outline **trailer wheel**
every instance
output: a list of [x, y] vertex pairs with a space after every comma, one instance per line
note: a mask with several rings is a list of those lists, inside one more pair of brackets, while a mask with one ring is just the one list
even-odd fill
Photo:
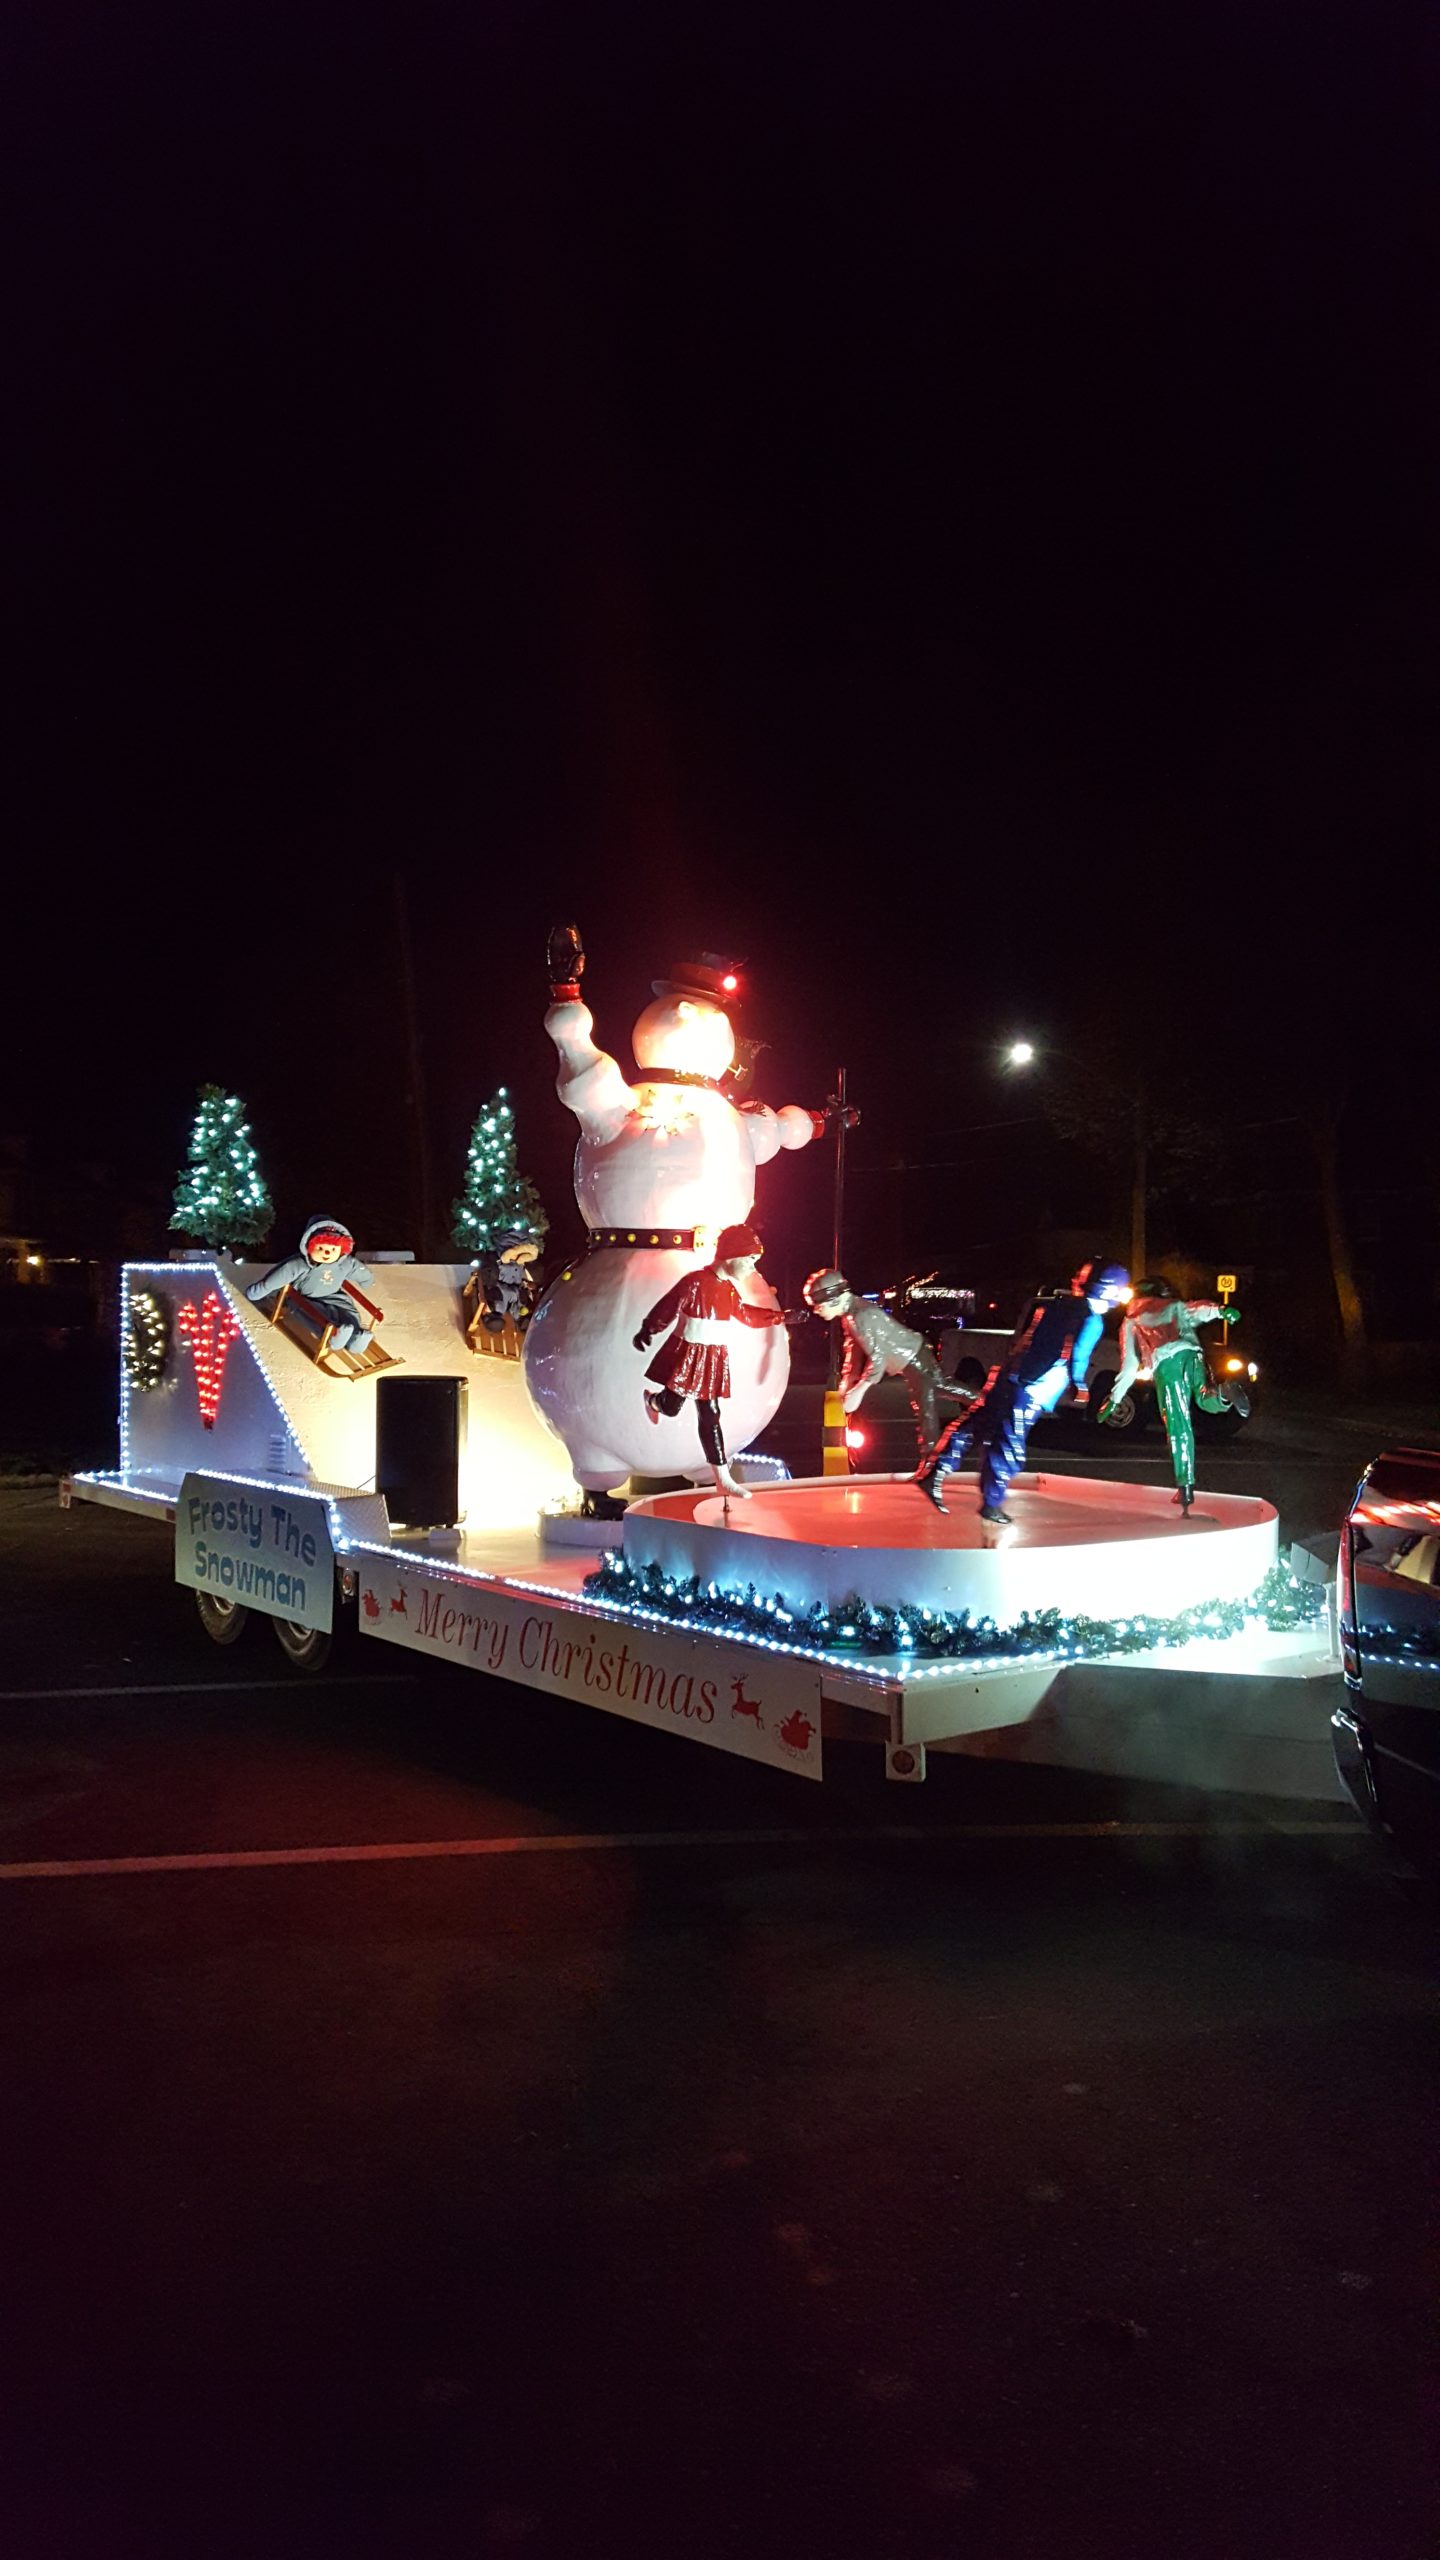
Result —
[[233, 1645], [245, 1634], [251, 1614], [243, 1605], [206, 1590], [199, 1590], [194, 1595], [201, 1624], [210, 1640], [218, 1646], [227, 1647]]
[[272, 1622], [274, 1632], [281, 1649], [293, 1669], [308, 1674], [318, 1673], [327, 1664], [332, 1648], [331, 1632], [276, 1618]]

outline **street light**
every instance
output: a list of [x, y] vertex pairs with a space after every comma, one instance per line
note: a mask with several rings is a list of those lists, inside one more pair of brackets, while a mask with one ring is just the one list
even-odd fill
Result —
[[1004, 1052], [1004, 1063], [1009, 1067], [1018, 1068], [1030, 1065], [1035, 1060], [1035, 1046], [1027, 1040], [1021, 1039], [1011, 1043]]

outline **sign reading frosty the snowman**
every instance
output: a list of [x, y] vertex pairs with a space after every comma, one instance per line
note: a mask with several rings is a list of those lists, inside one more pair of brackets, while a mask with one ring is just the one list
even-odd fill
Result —
[[327, 1504], [323, 1499], [191, 1473], [185, 1476], [176, 1505], [175, 1581], [225, 1601], [313, 1629], [332, 1629], [335, 1567]]

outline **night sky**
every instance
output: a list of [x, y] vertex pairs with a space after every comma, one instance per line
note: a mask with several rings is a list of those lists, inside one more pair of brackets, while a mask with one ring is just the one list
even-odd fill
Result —
[[[572, 915], [585, 931], [598, 1035], [620, 1055], [651, 978], [700, 947], [744, 956], [767, 1098], [821, 1101], [843, 1059], [864, 1112], [851, 1195], [861, 1262], [1004, 1240], [1036, 1183], [1057, 1223], [1101, 1222], [1114, 1186], [1044, 1132], [964, 1133], [1039, 1105], [995, 1077], [985, 1044], [1016, 1029], [1144, 1063], [1227, 1116], [1236, 1183], [1285, 1184], [1283, 1137], [1255, 1174], [1255, 1132], [1350, 1073], [1347, 1161], [1372, 1262], [1434, 1252], [1434, 58], [1427, 12], [1372, 5], [824, 7], [492, 6], [114, 6], [47, 0], [9, 17], [0, 83], [13, 258], [6, 324], [12, 827], [5, 1007], [13, 1071], [0, 1118], [42, 1165], [96, 1162], [125, 1193], [168, 1195], [200, 1080], [244, 1093], [285, 1223], [325, 1207], [377, 1245], [417, 1240], [395, 880], [408, 883], [437, 1185], [448, 1203], [475, 1107], [504, 1080], [562, 1239], [574, 1224], [543, 1012], [545, 928]], [[828, 1250], [828, 1167], [772, 1176], [777, 1246], [804, 1267]], [[1225, 1229], [1181, 1204], [1166, 1229], [1220, 1252]]]

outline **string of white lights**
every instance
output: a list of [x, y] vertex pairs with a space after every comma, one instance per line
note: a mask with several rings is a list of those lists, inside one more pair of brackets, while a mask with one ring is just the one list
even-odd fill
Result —
[[[210, 1273], [222, 1284], [221, 1295], [228, 1308], [231, 1303], [224, 1291], [234, 1285], [218, 1261], [188, 1260], [180, 1264], [173, 1261], [128, 1263], [122, 1266], [120, 1322], [122, 1343], [130, 1325], [130, 1289], [132, 1276], [165, 1277], [173, 1288], [187, 1277]], [[268, 1395], [309, 1476], [313, 1464], [296, 1431], [289, 1412], [278, 1395], [252, 1333], [242, 1322], [242, 1329]], [[132, 1467], [130, 1408], [133, 1387], [122, 1360], [120, 1405], [118, 1414], [121, 1473], [128, 1477]], [[219, 1474], [220, 1470], [208, 1467], [205, 1471]]]
[[366, 1539], [345, 1541], [345, 1554], [372, 1554], [433, 1579], [532, 1596], [568, 1614], [602, 1617], [612, 1622], [640, 1621], [665, 1631], [744, 1646], [819, 1664], [866, 1686], [885, 1688], [944, 1678], [972, 1680], [1031, 1666], [1081, 1658], [1068, 1647], [984, 1656], [970, 1661], [955, 1659], [923, 1664], [896, 1656], [862, 1657], [717, 1624], [701, 1616], [688, 1623], [639, 1603], [605, 1600], [587, 1593], [583, 1597], [526, 1577], [484, 1570], [451, 1558], [441, 1562]]
[[173, 1490], [160, 1490], [142, 1485], [119, 1471], [82, 1470], [73, 1472], [68, 1481], [73, 1485], [90, 1485], [103, 1490], [113, 1489], [124, 1492], [128, 1498], [155, 1503], [173, 1512], [177, 1496]]

